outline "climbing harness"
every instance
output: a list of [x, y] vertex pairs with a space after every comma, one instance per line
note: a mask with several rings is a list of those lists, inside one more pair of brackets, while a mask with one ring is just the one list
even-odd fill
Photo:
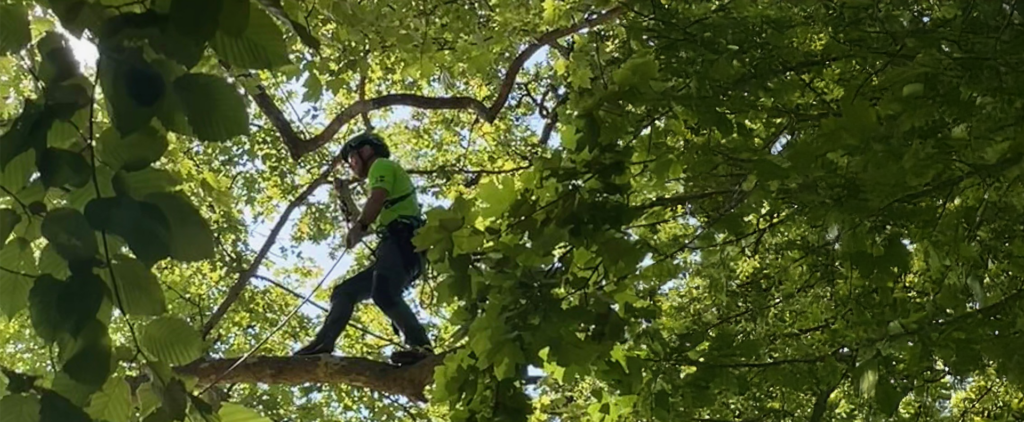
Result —
[[[225, 378], [228, 374], [239, 366], [257, 351], [282, 329], [287, 322], [304, 306], [309, 303], [312, 296], [319, 290], [341, 261], [352, 248], [346, 247], [317, 284], [289, 314], [266, 336], [255, 346], [242, 356], [201, 391], [200, 395], [204, 393]], [[351, 224], [358, 209], [355, 205], [347, 181], [343, 179], [335, 179], [334, 185], [339, 195], [343, 214], [347, 222]]]

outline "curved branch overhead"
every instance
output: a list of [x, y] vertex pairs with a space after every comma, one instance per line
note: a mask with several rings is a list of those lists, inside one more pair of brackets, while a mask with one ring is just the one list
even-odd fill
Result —
[[544, 46], [555, 44], [558, 40], [586, 29], [602, 25], [615, 20], [626, 11], [623, 7], [615, 7], [569, 27], [552, 30], [540, 36], [519, 53], [510, 64], [501, 83], [496, 97], [489, 106], [479, 99], [465, 96], [441, 97], [433, 97], [414, 94], [394, 93], [368, 99], [363, 99], [353, 102], [336, 115], [320, 133], [309, 139], [302, 139], [263, 86], [259, 85], [251, 96], [258, 107], [278, 131], [293, 160], [297, 160], [327, 144], [344, 126], [359, 116], [368, 112], [395, 106], [406, 106], [427, 110], [465, 110], [474, 112], [478, 117], [487, 122], [493, 122], [505, 106], [516, 82], [516, 78], [527, 61]]

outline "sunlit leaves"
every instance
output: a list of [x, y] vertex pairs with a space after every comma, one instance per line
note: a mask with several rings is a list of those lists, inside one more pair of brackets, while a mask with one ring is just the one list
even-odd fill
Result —
[[512, 178], [507, 176], [501, 178], [489, 180], [481, 184], [478, 189], [477, 196], [488, 206], [481, 211], [481, 216], [486, 218], [499, 216], [509, 207], [516, 198], [515, 182]]
[[172, 365], [182, 365], [192, 362], [200, 356], [203, 350], [203, 344], [198, 332], [186, 322], [176, 317], [165, 316], [152, 320], [143, 328], [140, 339], [141, 345], [146, 352], [162, 362]]
[[267, 418], [260, 415], [256, 411], [234, 403], [224, 403], [218, 413], [222, 422], [270, 422], [270, 419]]
[[133, 408], [131, 394], [131, 388], [125, 380], [120, 378], [115, 377], [108, 380], [101, 391], [96, 393], [91, 397], [89, 405], [86, 409], [87, 413], [94, 419], [99, 420], [104, 420], [110, 422], [129, 422], [133, 412]]
[[247, 109], [240, 94], [222, 78], [207, 74], [190, 73], [179, 77], [173, 81], [174, 93], [180, 102], [190, 125], [198, 139], [205, 141], [224, 141], [236, 136], [249, 134], [249, 118]]

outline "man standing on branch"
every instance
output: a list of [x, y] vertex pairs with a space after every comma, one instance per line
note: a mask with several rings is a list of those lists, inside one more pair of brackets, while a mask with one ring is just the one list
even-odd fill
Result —
[[[390, 158], [390, 152], [382, 138], [374, 134], [364, 133], [349, 139], [343, 147], [342, 152], [354, 174], [360, 179], [369, 179], [370, 193], [359, 218], [346, 235], [346, 246], [352, 249], [374, 226], [380, 238], [375, 254], [373, 264], [335, 287], [331, 296], [331, 308], [322, 327], [310, 344], [297, 351], [294, 355], [311, 355], [334, 352], [336, 340], [346, 327], [352, 315], [355, 304], [370, 298], [390, 319], [401, 332], [410, 350], [394, 352], [391, 358], [393, 363], [403, 365], [417, 362], [432, 354], [430, 342], [425, 330], [409, 306], [403, 299], [402, 294], [423, 271], [425, 256], [416, 252], [411, 240], [415, 233], [424, 223], [415, 190], [410, 177], [402, 167]], [[335, 188], [340, 191], [342, 182], [336, 181]]]

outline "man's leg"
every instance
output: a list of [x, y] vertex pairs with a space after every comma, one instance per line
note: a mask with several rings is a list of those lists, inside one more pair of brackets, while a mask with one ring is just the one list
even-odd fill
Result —
[[311, 343], [294, 353], [296, 355], [309, 355], [333, 352], [336, 340], [345, 329], [353, 313], [355, 304], [369, 298], [373, 289], [374, 264], [344, 281], [333, 289], [331, 297], [331, 308], [322, 326]]
[[398, 327], [404, 335], [406, 344], [415, 348], [430, 349], [430, 341], [425, 329], [416, 318], [415, 314], [402, 297], [403, 290], [410, 284], [414, 268], [410, 263], [403, 262], [401, 250], [398, 243], [402, 240], [392, 237], [381, 241], [377, 253], [377, 270], [374, 276], [372, 297], [375, 303]]

